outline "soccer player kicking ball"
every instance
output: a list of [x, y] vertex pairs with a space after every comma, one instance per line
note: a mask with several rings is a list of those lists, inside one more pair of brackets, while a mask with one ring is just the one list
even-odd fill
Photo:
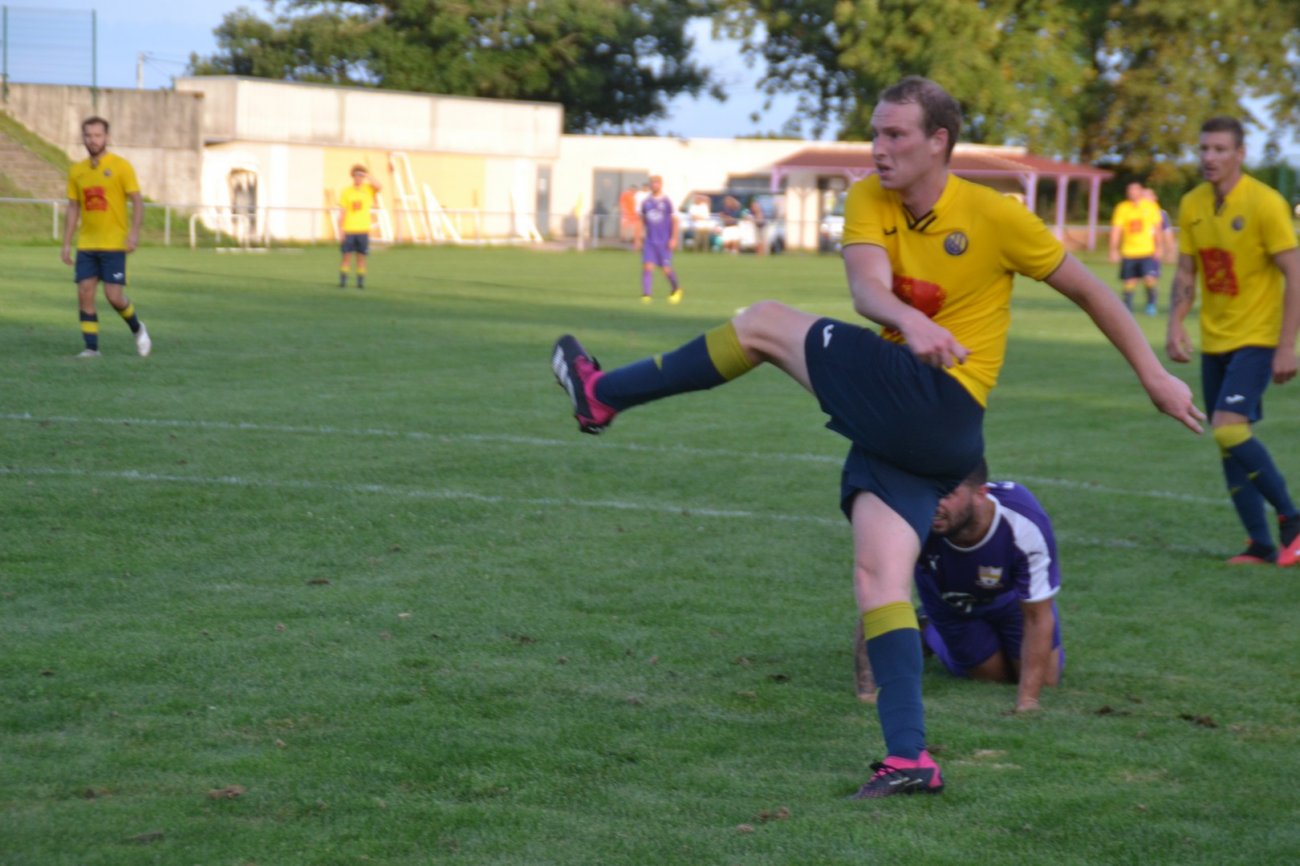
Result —
[[770, 300], [750, 305], [735, 318], [673, 351], [604, 373], [573, 336], [565, 335], [553, 347], [552, 366], [583, 432], [600, 433], [622, 412], [646, 402], [722, 384], [768, 361], [815, 395], [830, 419], [828, 426], [851, 441], [842, 476], [840, 503], [853, 528], [855, 591], [864, 626], [868, 654], [879, 687], [877, 708], [887, 754], [854, 799], [942, 791], [942, 774], [927, 749], [921, 689], [921, 642], [910, 598], [913, 570], [938, 502], [968, 476], [983, 456], [982, 422], [985, 403], [1004, 359], [1014, 273], [1045, 281], [1083, 308], [1127, 360], [1155, 406], [1198, 433], [1202, 418], [1186, 385], [1163, 369], [1135, 322], [1109, 288], [1072, 257], [1028, 209], [994, 190], [950, 175], [948, 165], [961, 121], [958, 103], [935, 82], [911, 76], [884, 91], [872, 117], [875, 174], [853, 185], [847, 200], [843, 255], [855, 311], [885, 327], [881, 335], [858, 325], [812, 315]]
[[[90, 156], [70, 168], [67, 187], [68, 209], [66, 214], [61, 258], [64, 264], [74, 266], [74, 278], [78, 291], [80, 323], [84, 346], [78, 358], [99, 358], [99, 325], [96, 307], [96, 289], [102, 281], [105, 298], [127, 324], [134, 336], [138, 354], [143, 357], [150, 355], [152, 343], [148, 332], [125, 293], [127, 254], [136, 251], [143, 214], [143, 201], [133, 166], [123, 158], [108, 152], [109, 122], [101, 117], [90, 117], [82, 123], [83, 144]], [[128, 226], [127, 202], [131, 204], [131, 218]], [[76, 239], [75, 261], [73, 255], [74, 235]]]
[[[1262, 419], [1262, 397], [1270, 381], [1283, 385], [1297, 374], [1296, 338], [1300, 325], [1300, 252], [1286, 201], [1275, 190], [1241, 172], [1245, 156], [1243, 126], [1233, 117], [1215, 117], [1203, 123], [1200, 135], [1200, 168], [1205, 181], [1187, 193], [1180, 203], [1179, 259], [1172, 287], [1166, 349], [1171, 360], [1185, 364], [1191, 360], [1192, 346], [1183, 322], [1194, 304], [1198, 271], [1205, 289], [1200, 310], [1203, 392], [1230, 497], [1250, 540], [1245, 550], [1227, 561], [1232, 564], [1276, 564], [1290, 566], [1300, 563], [1300, 518], [1285, 481], [1264, 445], [1254, 435], [1252, 424]], [[1264, 504], [1271, 504], [1278, 518], [1281, 549], [1275, 547]]]

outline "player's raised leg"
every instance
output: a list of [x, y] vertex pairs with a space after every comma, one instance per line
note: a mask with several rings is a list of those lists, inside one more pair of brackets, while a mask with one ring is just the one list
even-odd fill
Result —
[[712, 388], [741, 375], [765, 361], [775, 364], [807, 389], [811, 390], [803, 348], [808, 330], [817, 318], [776, 302], [767, 301], [753, 305], [733, 319], [672, 351], [604, 372], [575, 338], [567, 334], [556, 342], [552, 355], [552, 368], [558, 382], [568, 392], [581, 431], [599, 434], [621, 411], [665, 397]]

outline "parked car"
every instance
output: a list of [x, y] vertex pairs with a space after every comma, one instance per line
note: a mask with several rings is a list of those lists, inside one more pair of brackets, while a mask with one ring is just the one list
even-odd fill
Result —
[[823, 252], [837, 252], [841, 249], [844, 224], [844, 213], [845, 195], [838, 195], [830, 211], [823, 216], [819, 225], [819, 250]]
[[[708, 248], [720, 248], [723, 229], [731, 225], [739, 225], [740, 251], [754, 252], [763, 237], [769, 251], [777, 254], [785, 249], [784, 194], [746, 191], [694, 191], [683, 198], [679, 212], [679, 222], [683, 247]], [[691, 207], [700, 195], [708, 198], [710, 215], [706, 218], [691, 216]], [[740, 204], [740, 214], [733, 217], [727, 216], [725, 204], [727, 197], [733, 198]], [[707, 235], [707, 247], [697, 242], [697, 236]]]

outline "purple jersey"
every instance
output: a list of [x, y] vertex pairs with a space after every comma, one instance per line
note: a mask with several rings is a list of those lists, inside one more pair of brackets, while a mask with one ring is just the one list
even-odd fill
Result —
[[988, 484], [988, 492], [997, 509], [986, 537], [970, 548], [959, 548], [945, 538], [931, 534], [924, 546], [915, 570], [918, 593], [927, 610], [945, 605], [952, 612], [976, 617], [1009, 607], [1018, 608], [1019, 602], [1036, 602], [1052, 599], [1060, 588], [1060, 575], [1055, 538], [1050, 520], [1036, 499], [1026, 488], [1011, 482], [997, 482]]
[[652, 252], [666, 254], [669, 249], [669, 242], [673, 233], [673, 204], [666, 196], [650, 196], [642, 203], [641, 211], [644, 227], [643, 249], [648, 254]]

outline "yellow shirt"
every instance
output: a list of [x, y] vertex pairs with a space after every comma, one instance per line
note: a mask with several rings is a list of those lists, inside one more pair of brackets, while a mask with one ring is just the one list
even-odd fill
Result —
[[[1041, 280], [1051, 275], [1065, 258], [1065, 248], [1023, 204], [990, 188], [949, 175], [944, 191], [930, 213], [917, 220], [911, 219], [897, 192], [882, 189], [877, 175], [873, 175], [852, 185], [846, 201], [843, 245], [869, 243], [886, 249], [893, 270], [893, 293], [950, 331], [971, 352], [964, 363], [947, 370], [984, 406], [1004, 363], [1010, 316], [1010, 296], [1015, 273]], [[903, 343], [900, 333], [887, 328], [881, 336]]]
[[369, 234], [371, 227], [371, 212], [375, 202], [375, 189], [370, 183], [364, 183], [360, 186], [353, 184], [346, 187], [339, 193], [339, 205], [344, 210], [343, 229], [344, 234]]
[[98, 165], [92, 167], [90, 158], [74, 164], [68, 173], [67, 198], [80, 204], [80, 221], [77, 250], [125, 251], [130, 226], [127, 210], [127, 197], [140, 191], [135, 173], [130, 163], [122, 157], [106, 152], [99, 159]]
[[1157, 204], [1149, 199], [1143, 199], [1135, 203], [1128, 200], [1121, 201], [1115, 208], [1112, 217], [1112, 230], [1121, 232], [1120, 257], [1129, 259], [1153, 257], [1156, 253], [1156, 233], [1162, 226], [1161, 212]]
[[1282, 318], [1284, 277], [1271, 257], [1298, 245], [1287, 203], [1277, 191], [1252, 177], [1243, 175], [1216, 212], [1213, 185], [1203, 182], [1183, 196], [1179, 210], [1179, 252], [1195, 258], [1203, 289], [1200, 314], [1202, 351], [1217, 354], [1248, 346], [1274, 347], [1278, 345]]

